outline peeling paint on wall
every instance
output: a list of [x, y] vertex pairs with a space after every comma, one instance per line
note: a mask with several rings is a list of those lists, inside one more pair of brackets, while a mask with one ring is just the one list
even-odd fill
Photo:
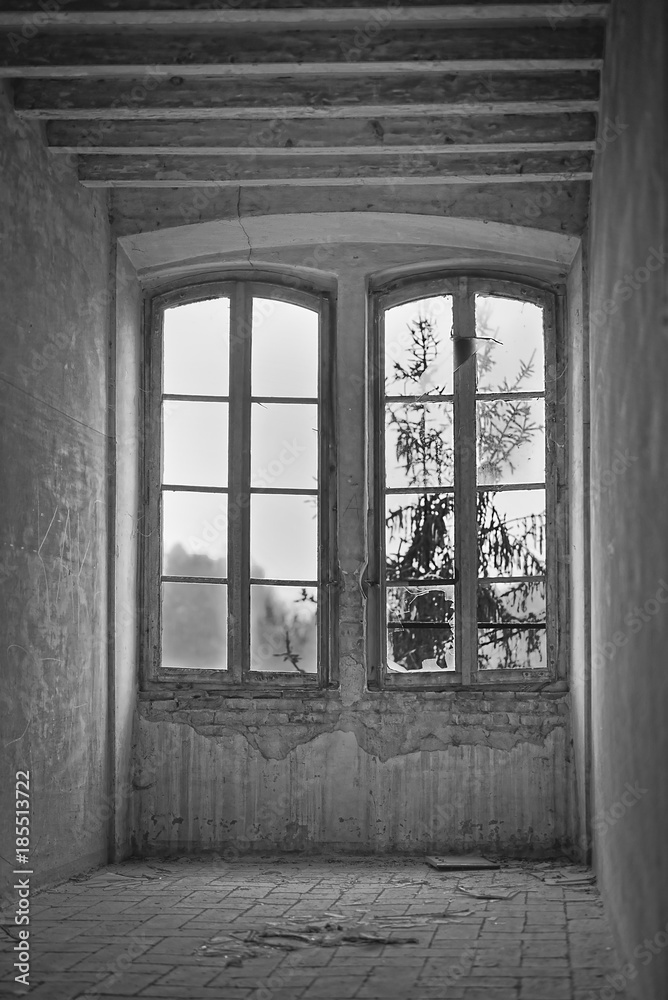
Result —
[[[354, 706], [344, 706], [338, 692], [305, 702], [295, 699], [244, 699], [218, 698], [141, 701], [136, 731], [133, 803], [133, 838], [135, 850], [149, 852], [213, 849], [257, 849], [316, 850], [326, 849], [399, 851], [483, 848], [509, 854], [548, 855], [569, 846], [568, 696], [514, 692], [368, 693]], [[174, 817], [185, 818], [175, 827]]]

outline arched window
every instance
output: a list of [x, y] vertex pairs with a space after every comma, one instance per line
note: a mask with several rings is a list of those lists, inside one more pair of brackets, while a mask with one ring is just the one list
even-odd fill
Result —
[[375, 323], [371, 340], [370, 449], [372, 533], [369, 564], [369, 663], [371, 684], [381, 687], [487, 684], [552, 677], [559, 645], [558, 524], [566, 524], [558, 509], [562, 432], [557, 416], [559, 386], [554, 297], [547, 291], [514, 282], [462, 277], [421, 282], [398, 281], [375, 294]]
[[187, 681], [204, 674], [210, 686], [261, 686], [278, 679], [281, 684], [315, 686], [327, 680], [330, 661], [330, 570], [333, 547], [330, 490], [332, 430], [329, 418], [330, 302], [328, 296], [285, 285], [236, 280], [191, 287], [155, 297], [146, 362], [145, 476], [147, 508], [145, 576], [147, 672], [149, 680]]
[[[567, 525], [564, 471], [564, 368], [557, 328], [559, 295], [537, 284], [470, 276], [396, 280], [372, 291], [367, 370], [363, 371], [365, 295], [347, 296], [345, 329], [335, 330], [331, 294], [255, 277], [181, 288], [154, 297], [146, 360], [145, 473], [146, 493], [144, 682], [262, 690], [336, 684], [338, 634], [364, 636], [370, 688], [537, 685], [564, 676], [565, 560]], [[335, 497], [364, 482], [367, 489], [338, 509]]]

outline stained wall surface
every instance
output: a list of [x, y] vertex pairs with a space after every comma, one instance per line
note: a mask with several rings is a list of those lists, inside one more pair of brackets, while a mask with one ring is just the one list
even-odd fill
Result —
[[7, 795], [0, 813], [3, 883], [12, 878], [4, 860], [14, 858], [13, 814], [8, 804], [17, 770], [30, 771], [33, 840], [31, 858], [36, 880], [45, 881], [106, 858], [108, 813], [107, 645], [107, 401], [109, 224], [105, 197], [82, 189], [70, 164], [50, 159], [38, 129], [17, 121], [3, 92], [0, 96], [0, 184], [2, 334], [0, 338], [0, 465], [2, 472], [0, 483], [0, 647], [2, 659], [2, 786]]
[[598, 156], [593, 186], [591, 258], [591, 306], [592, 698], [594, 856], [609, 914], [623, 955], [629, 963], [627, 988], [644, 1000], [664, 1000], [668, 975], [668, 889], [666, 762], [668, 758], [668, 673], [665, 666], [668, 635], [668, 464], [666, 460], [666, 429], [668, 425], [668, 333], [666, 303], [667, 228], [666, 207], [666, 81], [660, 68], [665, 65], [668, 10], [662, 0], [622, 0], [614, 5], [609, 29], [601, 121], [609, 137]]
[[[196, 708], [185, 698], [143, 704], [135, 746], [133, 847], [139, 852], [271, 849], [319, 851], [328, 848], [365, 851], [484, 848], [523, 856], [557, 853], [572, 840], [569, 825], [568, 706], [565, 696], [543, 697], [526, 694], [365, 694], [346, 706], [338, 693], [306, 703], [294, 699], [266, 700], [205, 699]], [[354, 675], [361, 666], [350, 661], [341, 665]]]

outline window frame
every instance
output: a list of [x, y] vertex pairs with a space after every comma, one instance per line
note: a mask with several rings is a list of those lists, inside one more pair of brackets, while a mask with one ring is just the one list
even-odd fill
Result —
[[[566, 390], [563, 321], [565, 288], [512, 275], [452, 272], [436, 275], [399, 277], [373, 287], [369, 303], [368, 372], [369, 559], [367, 573], [367, 663], [369, 688], [377, 690], [442, 690], [468, 688], [517, 688], [535, 690], [565, 679], [568, 644], [567, 624], [567, 493], [565, 476]], [[475, 441], [477, 386], [471, 383], [475, 367], [463, 365], [455, 372], [453, 391], [455, 450], [459, 450], [459, 483], [455, 477], [454, 494], [459, 515], [455, 517], [455, 643], [458, 671], [393, 673], [388, 670], [386, 653], [387, 635], [384, 590], [385, 577], [384, 456], [385, 412], [384, 388], [383, 319], [386, 309], [439, 294], [453, 295], [453, 319], [460, 336], [475, 337], [474, 295], [481, 293], [540, 304], [544, 314], [546, 464], [545, 469], [546, 525], [546, 668], [480, 669], [473, 653], [477, 648], [477, 564], [463, 566], [464, 551], [477, 552], [476, 525], [476, 502], [479, 489], [470, 485], [476, 474], [475, 449], [457, 446], [460, 434]], [[472, 609], [468, 627], [463, 624], [467, 609]], [[462, 413], [461, 398], [466, 398], [466, 412]], [[460, 398], [455, 408], [454, 397]]]
[[[140, 673], [143, 690], [173, 688], [267, 693], [288, 691], [306, 693], [338, 684], [336, 631], [332, 628], [337, 612], [335, 504], [336, 442], [336, 402], [333, 390], [335, 375], [335, 295], [330, 288], [320, 288], [293, 276], [255, 272], [251, 275], [233, 274], [190, 281], [152, 294], [145, 299], [145, 330], [141, 393], [141, 428], [140, 469], [143, 503], [140, 604], [143, 609], [140, 643]], [[317, 672], [309, 675], [250, 670], [250, 452], [252, 298], [256, 297], [286, 302], [315, 311], [319, 315], [318, 428], [318, 607]], [[230, 297], [230, 311], [228, 487], [206, 490], [238, 498], [239, 518], [227, 518], [228, 669], [163, 667], [161, 662], [162, 554], [161, 513], [162, 476], [163, 316], [168, 308], [218, 297]], [[241, 625], [236, 631], [230, 625], [235, 618]]]

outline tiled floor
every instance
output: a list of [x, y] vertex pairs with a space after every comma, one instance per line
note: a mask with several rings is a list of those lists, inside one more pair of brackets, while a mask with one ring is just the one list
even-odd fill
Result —
[[[10, 971], [13, 927], [5, 927], [2, 937], [3, 978], [0, 995], [59, 1000], [128, 997], [234, 1000], [351, 1000], [357, 998], [420, 1000], [623, 1000], [625, 993], [616, 991], [614, 952], [595, 886], [547, 883], [586, 874], [585, 870], [556, 863], [509, 862], [496, 872], [443, 874], [416, 859], [259, 857], [226, 862], [219, 858], [125, 863], [35, 895], [31, 908], [31, 990], [14, 985]], [[280, 932], [303, 937], [262, 937]], [[506, 896], [501, 899], [478, 898], [470, 894]]]

